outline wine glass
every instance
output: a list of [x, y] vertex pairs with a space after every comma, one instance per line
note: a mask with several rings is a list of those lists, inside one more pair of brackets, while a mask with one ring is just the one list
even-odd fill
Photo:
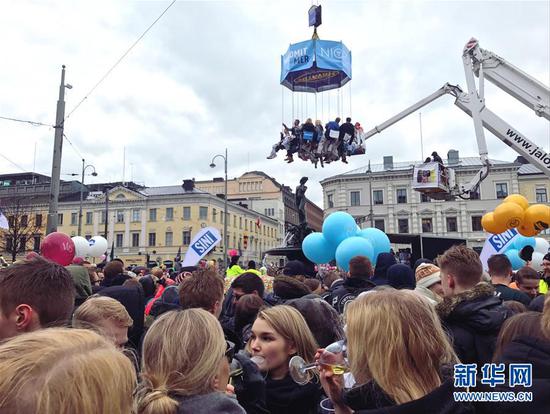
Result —
[[304, 385], [311, 380], [310, 370], [317, 369], [321, 366], [326, 369], [330, 369], [335, 375], [341, 375], [349, 370], [346, 355], [346, 349], [345, 340], [340, 340], [329, 345], [325, 348], [317, 362], [307, 364], [304, 359], [299, 356], [293, 356], [289, 362], [289, 372], [293, 380], [300, 385]]
[[[243, 369], [242, 365], [237, 359], [233, 358], [232, 360], [229, 368], [230, 372], [229, 374], [230, 378], [238, 377], [239, 376], [243, 374]], [[256, 364], [261, 371], [261, 367], [265, 364], [265, 358], [261, 356], [257, 355], [255, 356], [249, 356], [252, 362]]]

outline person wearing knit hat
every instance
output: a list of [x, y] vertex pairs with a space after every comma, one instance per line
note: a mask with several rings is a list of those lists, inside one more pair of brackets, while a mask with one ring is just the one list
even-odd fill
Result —
[[431, 303], [435, 305], [440, 302], [443, 296], [443, 290], [441, 285], [440, 268], [430, 263], [422, 263], [417, 268], [415, 273], [416, 283], [415, 293], [416, 292], [428, 298]]

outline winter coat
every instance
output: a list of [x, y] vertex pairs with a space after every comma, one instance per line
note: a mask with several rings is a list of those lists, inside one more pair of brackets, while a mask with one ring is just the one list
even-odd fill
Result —
[[317, 413], [322, 394], [322, 389], [319, 382], [313, 382], [303, 385], [299, 385], [293, 381], [289, 374], [284, 378], [279, 380], [275, 380], [268, 377], [266, 380], [266, 404], [270, 413], [275, 414], [313, 414]]
[[75, 306], [78, 306], [84, 302], [88, 297], [92, 295], [92, 288], [89, 275], [87, 270], [84, 266], [78, 265], [70, 265], [65, 267], [72, 276], [75, 287], [76, 292], [75, 297]]
[[372, 276], [371, 280], [376, 286], [383, 285], [388, 285], [387, 272], [388, 268], [393, 265], [397, 263], [397, 262], [393, 254], [389, 253], [380, 253], [377, 258], [373, 278]]
[[321, 293], [321, 298], [331, 305], [332, 305], [332, 299], [334, 291], [339, 287], [343, 285], [344, 281], [344, 279], [336, 279], [329, 288], [330, 289], [322, 294]]
[[236, 399], [232, 398], [221, 392], [216, 391], [206, 394], [187, 397], [177, 397], [178, 402], [179, 404], [177, 414], [210, 414], [214, 413], [227, 414], [246, 414], [245, 410], [240, 406]]
[[160, 298], [153, 303], [150, 313], [152, 317], [156, 318], [164, 313], [168, 312], [172, 310], [180, 310], [179, 297], [178, 287], [174, 286], [170, 286], [165, 289], [162, 294]]
[[339, 132], [340, 130], [340, 135], [339, 139], [343, 139], [344, 135], [347, 134], [350, 136], [350, 141], [355, 135], [355, 128], [353, 124], [348, 122], [344, 122], [340, 127]]
[[504, 301], [517, 301], [524, 304], [525, 306], [529, 306], [531, 299], [527, 294], [521, 291], [514, 289], [502, 284], [494, 284], [495, 289], [496, 293], [496, 296], [500, 297]]
[[371, 280], [358, 278], [347, 278], [340, 287], [336, 288], [332, 294], [332, 306], [339, 314], [343, 313], [346, 303], [353, 301], [360, 293], [370, 290], [376, 286]]
[[421, 285], [417, 285], [414, 291], [418, 294], [427, 298], [429, 302], [433, 305], [435, 305], [440, 302], [441, 302], [442, 298], [438, 295], [429, 289]]
[[464, 364], [476, 363], [480, 366], [491, 361], [495, 348], [496, 339], [503, 323], [506, 319], [514, 314], [512, 310], [502, 305], [502, 300], [494, 295], [494, 289], [492, 285], [482, 282], [471, 289], [452, 296], [446, 297], [435, 307], [444, 326], [448, 332], [458, 357]]
[[131, 276], [128, 275], [123, 273], [121, 273], [111, 278], [107, 278], [103, 279], [100, 283], [101, 286], [105, 287], [118, 286], [122, 286], [123, 283], [127, 280], [131, 279]]

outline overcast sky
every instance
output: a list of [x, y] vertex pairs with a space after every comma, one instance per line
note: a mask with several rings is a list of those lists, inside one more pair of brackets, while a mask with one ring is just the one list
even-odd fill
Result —
[[[383, 155], [393, 155], [396, 162], [421, 159], [419, 121], [417, 113], [367, 141], [367, 155], [352, 157], [348, 166], [339, 162], [316, 170], [309, 162], [284, 163], [282, 153], [274, 161], [265, 158], [279, 134], [282, 117], [288, 124], [292, 117], [292, 95], [279, 85], [280, 57], [290, 44], [311, 38], [306, 15], [312, 1], [178, 1], [109, 76], [65, 122], [65, 133], [78, 150], [63, 142], [62, 173], [80, 172], [80, 153], [97, 168], [98, 177], [87, 177], [88, 183], [122, 180], [123, 150], [126, 146], [126, 178], [149, 186], [179, 184], [185, 178], [207, 179], [223, 175], [223, 165], [214, 170], [209, 168], [211, 157], [228, 147], [230, 178], [251, 170], [260, 170], [295, 188], [301, 176], [310, 176], [308, 196], [322, 206], [322, 192], [319, 180], [369, 163], [381, 163]], [[369, 129], [449, 82], [466, 88], [461, 57], [463, 45], [474, 35], [482, 45], [548, 85], [550, 80], [550, 1], [323, 1], [323, 25], [318, 29], [321, 39], [342, 40], [352, 52], [353, 80], [342, 91], [340, 112]], [[52, 1], [0, 0], [0, 49], [2, 60], [0, 75], [0, 115], [54, 124], [61, 65], [67, 65], [66, 81], [74, 87], [66, 91], [67, 115], [171, 1]], [[17, 164], [19, 168], [0, 156], [0, 173], [33, 171], [51, 175], [54, 129], [0, 120], [0, 154]], [[436, 150], [445, 155], [450, 148], [459, 150], [462, 157], [478, 155], [472, 120], [455, 106], [451, 97], [445, 97], [422, 110], [424, 154]], [[486, 84], [486, 105], [542, 148], [550, 149], [550, 124], [491, 84]], [[334, 91], [313, 97], [295, 97], [295, 116], [318, 118], [325, 121], [336, 115], [338, 96]], [[512, 161], [518, 155], [487, 131], [490, 158]]]

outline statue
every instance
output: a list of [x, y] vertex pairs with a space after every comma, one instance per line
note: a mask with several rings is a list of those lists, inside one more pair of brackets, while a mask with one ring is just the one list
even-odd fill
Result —
[[308, 181], [308, 177], [301, 177], [300, 184], [296, 189], [295, 200], [299, 216], [299, 225], [290, 225], [287, 229], [287, 233], [284, 240], [284, 244], [287, 246], [301, 246], [303, 239], [313, 231], [307, 225], [305, 208], [306, 202], [305, 192], [307, 191], [307, 186], [304, 185]]
[[305, 224], [306, 220], [305, 204], [306, 202], [305, 193], [307, 190], [307, 186], [304, 185], [308, 181], [308, 177], [302, 177], [300, 181], [300, 185], [296, 189], [296, 196], [295, 194], [296, 205], [299, 215], [299, 221], [300, 225]]

